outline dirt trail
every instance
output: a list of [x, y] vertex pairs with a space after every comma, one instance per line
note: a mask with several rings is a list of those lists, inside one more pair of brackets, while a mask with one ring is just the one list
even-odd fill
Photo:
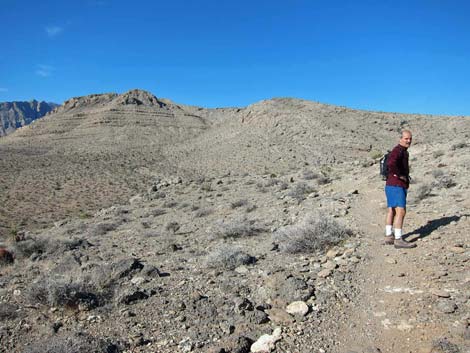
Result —
[[[435, 306], [430, 303], [435, 297], [433, 291], [447, 289], [449, 284], [438, 280], [441, 262], [437, 260], [440, 256], [430, 256], [435, 252], [445, 252], [446, 247], [440, 244], [440, 237], [432, 233], [420, 235], [422, 239], [418, 239], [419, 234], [409, 235], [408, 240], [417, 241], [418, 247], [410, 250], [396, 249], [392, 246], [383, 244], [385, 208], [382, 183], [368, 180], [359, 189], [360, 196], [357, 205], [351, 209], [363, 236], [361, 245], [364, 259], [357, 272], [359, 294], [350, 308], [349, 321], [338, 333], [340, 339], [338, 352], [422, 353], [430, 353], [434, 342], [441, 337], [450, 337], [454, 342], [458, 339], [450, 327], [450, 319], [443, 321], [437, 318], [447, 314], [434, 312]], [[404, 227], [405, 235], [427, 224], [429, 215], [419, 213], [413, 207], [409, 207]], [[439, 349], [431, 352], [445, 352]], [[452, 239], [445, 239], [451, 243]]]

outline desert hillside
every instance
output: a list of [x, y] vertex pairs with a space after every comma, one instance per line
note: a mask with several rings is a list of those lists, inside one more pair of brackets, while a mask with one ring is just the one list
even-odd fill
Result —
[[[469, 225], [470, 118], [462, 117], [430, 116], [361, 111], [290, 98], [276, 98], [241, 108], [208, 109], [180, 104], [135, 89], [123, 94], [104, 94], [72, 98], [49, 115], [0, 140], [0, 216], [3, 250], [0, 254], [0, 352], [209, 352], [216, 353], [281, 352], [366, 353], [375, 352], [470, 353], [470, 248], [467, 231]], [[410, 151], [413, 182], [410, 188], [408, 213], [404, 229], [408, 240], [418, 244], [417, 249], [401, 250], [382, 244], [385, 201], [377, 162], [382, 153], [396, 144], [401, 128], [413, 130], [414, 138]]]

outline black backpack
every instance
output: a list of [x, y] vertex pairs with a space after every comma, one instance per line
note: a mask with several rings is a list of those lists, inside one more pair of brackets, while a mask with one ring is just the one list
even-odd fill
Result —
[[381, 175], [383, 180], [386, 180], [388, 176], [388, 169], [387, 162], [389, 155], [391, 151], [388, 151], [381, 157], [380, 162], [380, 175]]

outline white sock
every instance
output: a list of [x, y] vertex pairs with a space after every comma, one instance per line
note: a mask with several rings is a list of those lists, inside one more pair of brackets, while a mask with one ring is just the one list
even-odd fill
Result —
[[385, 230], [385, 235], [387, 236], [391, 236], [393, 234], [392, 229], [392, 225], [386, 225]]
[[402, 237], [402, 229], [395, 229], [394, 231], [395, 239], [401, 239]]

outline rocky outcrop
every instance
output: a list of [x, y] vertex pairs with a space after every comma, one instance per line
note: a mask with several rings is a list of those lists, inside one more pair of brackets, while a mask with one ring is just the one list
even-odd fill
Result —
[[57, 107], [59, 105], [52, 103], [48, 103], [43, 101], [39, 102], [34, 100], [29, 102], [6, 102], [0, 103], [0, 137], [13, 132], [18, 128], [29, 124], [35, 120], [42, 117]]

